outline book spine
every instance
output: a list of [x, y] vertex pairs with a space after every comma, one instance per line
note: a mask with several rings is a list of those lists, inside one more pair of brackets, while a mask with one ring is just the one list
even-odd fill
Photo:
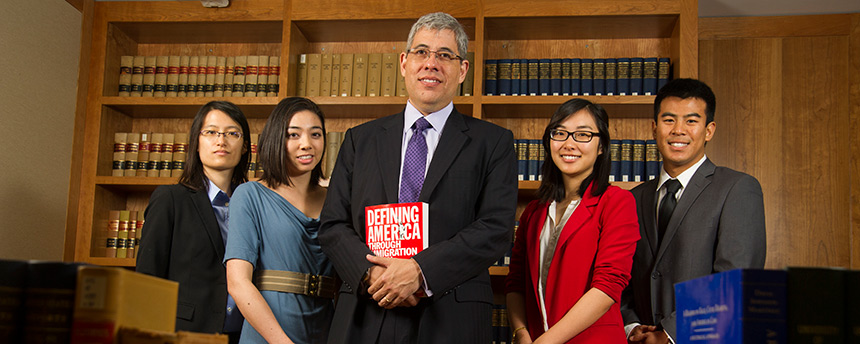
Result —
[[268, 89], [266, 95], [270, 97], [277, 97], [279, 93], [279, 87], [280, 65], [280, 56], [270, 56], [269, 59]]
[[539, 79], [539, 66], [540, 64], [539, 59], [528, 59], [528, 87], [529, 95], [536, 96], [540, 94]]
[[645, 140], [633, 140], [632, 153], [632, 177], [634, 182], [642, 182], [646, 180], [645, 173], [645, 165], [646, 161], [645, 154]]
[[593, 87], [594, 95], [605, 95], [605, 59], [593, 59]]
[[259, 67], [260, 65], [259, 56], [255, 55], [248, 55], [247, 58], [247, 62], [245, 72], [245, 89], [242, 97], [257, 97], [257, 89], [259, 77]]
[[643, 91], [645, 95], [655, 95], [657, 91], [657, 58], [645, 58], [643, 64]]
[[666, 57], [662, 57], [664, 58], [659, 58], [658, 65], [657, 88], [657, 92], [666, 84], [667, 84], [670, 79], [670, 58]]
[[187, 151], [188, 139], [188, 133], [175, 133], [174, 138], [173, 152], [173, 156], [171, 166], [171, 177], [180, 177], [183, 172], [185, 164]]
[[341, 136], [339, 132], [330, 132], [326, 134], [326, 146], [325, 159], [324, 178], [331, 178], [331, 174], [334, 168], [336, 161], [338, 153], [338, 149], [340, 144], [340, 138]]
[[521, 74], [520, 59], [511, 59], [511, 66], [510, 68], [511, 72], [510, 91], [510, 95], [515, 96], [520, 96], [521, 92], [520, 88], [522, 76]]
[[562, 94], [562, 65], [561, 59], [550, 59], [550, 95], [557, 96]]
[[139, 149], [140, 133], [128, 133], [127, 137], [127, 141], [125, 151], [125, 161], [123, 167], [123, 176], [136, 176], [137, 172], [137, 165], [139, 154]]
[[189, 59], [188, 72], [186, 88], [186, 97], [197, 97], [197, 89], [198, 79], [200, 64], [200, 60], [199, 56], [190, 56]]
[[539, 180], [540, 170], [539, 172], [540, 160], [540, 152], [542, 149], [541, 144], [541, 140], [535, 139], [528, 140], [529, 153], [529, 163], [528, 167], [529, 175], [529, 180], [534, 181]]
[[610, 169], [609, 180], [610, 182], [621, 181], [620, 169], [621, 159], [621, 140], [610, 140], [610, 144], [609, 148], [610, 152]]
[[138, 156], [138, 160], [135, 168], [136, 170], [135, 176], [144, 177], [146, 176], [147, 165], [149, 161], [150, 157], [150, 133], [145, 132], [140, 134], [140, 140]]
[[262, 56], [258, 56], [257, 82], [256, 91], [256, 97], [264, 97], [267, 95], [269, 86], [268, 82], [269, 78], [270, 70], [270, 57], [261, 55]]
[[[339, 96], [340, 86], [340, 74], [341, 62], [342, 58], [341, 54], [332, 54], [332, 64], [331, 71], [332, 69], [331, 84], [331, 90], [329, 95], [334, 97]], [[399, 72], [399, 63], [396, 68]]]
[[351, 94], [355, 97], [360, 97], [367, 96], [367, 85], [368, 63], [369, 54], [365, 53], [358, 53], [353, 55], [354, 57], [353, 67], [352, 88]]
[[169, 56], [157, 56], [156, 61], [154, 81], [153, 96], [156, 97], [166, 97]]
[[235, 56], [229, 56], [225, 58], [224, 76], [223, 95], [225, 97], [233, 97], [233, 83], [235, 71]]
[[528, 146], [528, 141], [525, 139], [516, 139], [515, 142], [517, 156], [517, 160], [518, 180], [523, 181], [528, 180], [528, 155], [529, 151]]
[[225, 86], [226, 66], [226, 57], [222, 56], [216, 56], [216, 61], [214, 78], [213, 97], [224, 97]]
[[171, 170], [173, 155], [173, 145], [175, 137], [173, 133], [164, 133], [163, 138], [161, 152], [161, 159], [159, 163], [158, 176], [161, 177], [171, 177]]
[[119, 84], [118, 87], [118, 96], [122, 96], [126, 97], [130, 96], [131, 86], [131, 80], [133, 72], [133, 62], [134, 56], [121, 56], [120, 59]]
[[613, 58], [605, 59], [605, 95], [617, 95], [617, 59]]
[[22, 343], [69, 343], [71, 336], [72, 320], [75, 302], [75, 285], [78, 268], [78, 264], [53, 262], [36, 262], [30, 264], [28, 273], [25, 300], [25, 314]]
[[143, 56], [134, 56], [132, 64], [132, 72], [131, 83], [130, 96], [134, 97], [138, 97], [142, 96], [143, 84], [143, 80], [145, 57]]
[[198, 56], [199, 65], [197, 69], [196, 97], [202, 97], [206, 96], [206, 78], [208, 62], [208, 56]]
[[121, 210], [120, 213], [120, 217], [118, 234], [116, 244], [117, 248], [116, 258], [127, 258], [127, 254], [126, 239], [128, 238], [129, 214], [129, 210]]
[[659, 168], [660, 164], [659, 157], [659, 152], [657, 148], [655, 140], [645, 140], [645, 150], [646, 160], [645, 164], [646, 174], [645, 180], [651, 180], [659, 177]]
[[120, 211], [116, 210], [109, 211], [108, 224], [106, 235], [105, 248], [105, 256], [109, 258], [115, 258], [117, 255], [117, 241], [119, 233], [120, 221]]
[[485, 61], [485, 71], [484, 76], [485, 80], [484, 85], [484, 94], [488, 96], [497, 95], [497, 82], [498, 60], [489, 59]]
[[315, 97], [320, 95], [321, 77], [321, 73], [322, 55], [313, 53], [314, 54], [306, 54], [307, 58], [307, 87], [305, 91], [305, 96], [310, 97]]
[[143, 80], [142, 97], [153, 97], [154, 95], [157, 58], [156, 56], [144, 56], [144, 69]]
[[563, 58], [561, 64], [561, 95], [567, 96], [571, 94], [571, 66], [572, 60], [569, 58]]
[[581, 58], [571, 58], [571, 82], [570, 80], [571, 87], [571, 95], [577, 96], [581, 94]]
[[[788, 313], [787, 317], [788, 339], [788, 344], [801, 343], [845, 343], [846, 334], [845, 321], [845, 270], [828, 268], [811, 268], [789, 267], [787, 271], [787, 293]], [[851, 309], [850, 312], [856, 312], [856, 309]]]
[[394, 53], [386, 53], [382, 55], [382, 74], [381, 79], [380, 94], [385, 97], [396, 96], [396, 80], [399, 68], [398, 55]]
[[851, 343], [853, 344], [860, 343], [860, 312], [856, 312], [856, 310], [860, 309], [860, 293], [856, 293], [860, 288], [860, 270], [851, 270], [845, 272], [845, 287], [846, 331], [846, 343]]
[[112, 166], [112, 176], [123, 176], [125, 167], [125, 160], [126, 154], [125, 154], [128, 137], [128, 133], [115, 133]]
[[470, 67], [467, 72], [466, 77], [462, 85], [462, 96], [471, 96], [476, 93], [474, 93], [474, 65], [475, 57], [474, 52], [467, 52], [466, 58], [470, 63]]
[[643, 79], [642, 81], [643, 73], [643, 58], [630, 58], [630, 71], [629, 75], [630, 85], [630, 91], [631, 95], [643, 95]]
[[510, 59], [502, 59], [498, 60], [498, 66], [496, 78], [497, 80], [496, 84], [497, 88], [496, 90], [498, 95], [505, 96], [512, 95], [511, 87], [512, 79], [512, 65]]
[[180, 56], [169, 56], [167, 66], [167, 73], [165, 95], [167, 97], [177, 97], [178, 93], [179, 70]]
[[630, 82], [629, 78], [630, 72], [630, 58], [619, 58], [617, 61], [617, 86], [618, 94], [623, 96], [626, 95], [630, 95]]
[[320, 77], [320, 83], [319, 96], [329, 96], [331, 93], [332, 61], [332, 54], [321, 54]]
[[243, 97], [245, 90], [245, 83], [246, 79], [245, 77], [247, 65], [247, 60], [248, 56], [236, 56], [235, 60], [233, 81], [232, 96], [235, 97]]
[[154, 133], [151, 135], [150, 150], [150, 157], [147, 165], [146, 172], [147, 170], [146, 177], [159, 177], [159, 167], [161, 159], [161, 152], [163, 140], [163, 133]]
[[406, 91], [405, 78], [403, 74], [402, 75], [400, 68], [397, 68], [398, 73], [397, 84], [396, 89], [397, 87], [397, 96], [405, 97], [408, 96], [407, 89]]
[[177, 97], [186, 97], [187, 95], [188, 78], [189, 70], [189, 63], [190, 57], [184, 55], [179, 57], [178, 71], [177, 90]]
[[259, 134], [251, 134], [250, 140], [251, 142], [249, 163], [248, 164], [248, 168], [246, 172], [248, 177], [253, 177], [255, 173], [257, 166], [258, 148]]
[[586, 96], [594, 94], [593, 83], [593, 59], [581, 59], [581, 71], [580, 76], [581, 82], [581, 86], [580, 90], [581, 94]]
[[26, 315], [25, 310], [26, 292], [28, 272], [28, 262], [24, 261], [0, 259], [0, 273], [3, 277], [0, 281], [0, 342], [10, 344], [23, 342], [22, 331]]
[[621, 162], [620, 166], [621, 172], [621, 182], [627, 182], [632, 181], [633, 168], [632, 163], [632, 147], [633, 143], [632, 140], [621, 140]]
[[538, 75], [539, 82], [538, 83], [539, 95], [546, 96], [551, 94], [551, 59], [539, 59], [538, 66], [539, 70]]
[[368, 56], [367, 81], [367, 96], [372, 97], [380, 96], [381, 94], [380, 90], [382, 73], [382, 53], [370, 53]]
[[127, 237], [125, 242], [126, 246], [126, 258], [135, 258], [136, 248], [136, 233], [137, 229], [136, 225], [138, 216], [138, 211], [129, 211], [129, 216]]
[[349, 53], [341, 54], [340, 83], [339, 92], [340, 96], [345, 97], [349, 96], [352, 92], [353, 73], [354, 59], [354, 54]]
[[520, 83], [519, 96], [525, 96], [530, 94], [529, 85], [529, 72], [528, 74], [529, 63], [527, 59], [519, 59], [520, 77]]

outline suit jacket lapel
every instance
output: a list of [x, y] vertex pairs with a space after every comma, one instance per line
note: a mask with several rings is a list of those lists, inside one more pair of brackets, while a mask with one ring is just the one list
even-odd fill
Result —
[[656, 256], [659, 249], [658, 244], [657, 225], [656, 218], [657, 194], [656, 190], [658, 181], [654, 180], [656, 182], [646, 183], [644, 187], [643, 197], [643, 201], [646, 202], [642, 210], [645, 232], [644, 234], [647, 239], [653, 256]]
[[689, 184], [685, 187], [681, 197], [678, 202], [666, 229], [666, 237], [663, 241], [658, 254], [658, 259], [663, 253], [668, 245], [674, 237], [679, 228], [680, 224], [690, 209], [692, 205], [702, 192], [711, 182], [709, 177], [712, 176], [715, 170], [715, 165], [710, 160], [706, 159], [690, 180]]
[[462, 116], [465, 116], [454, 110], [447, 120], [443, 131], [426, 175], [422, 190], [419, 196], [419, 200], [424, 201], [428, 201], [432, 192], [450, 166], [458, 155], [462, 148], [469, 138], [465, 133], [468, 129]]
[[404, 123], [404, 117], [402, 111], [400, 114], [393, 116], [385, 123], [383, 123], [380, 135], [377, 138], [377, 157], [380, 170], [382, 174], [383, 186], [388, 203], [397, 203], [399, 198], [398, 194], [399, 188], [399, 176], [401, 161], [402, 132]]
[[221, 234], [221, 231], [214, 213], [211, 203], [206, 192], [202, 190], [197, 191], [189, 190], [192, 194], [193, 203], [201, 220], [201, 223], [211, 242], [217, 253], [217, 255], [223, 257], [225, 252], [224, 241]]
[[[556, 248], [560, 247], [587, 222], [590, 220], [593, 215], [594, 210], [598, 203], [600, 197], [595, 197], [591, 195], [591, 185], [586, 190], [585, 194], [580, 203], [574, 211], [560, 233]], [[553, 255], [555, 259], [555, 253]]]

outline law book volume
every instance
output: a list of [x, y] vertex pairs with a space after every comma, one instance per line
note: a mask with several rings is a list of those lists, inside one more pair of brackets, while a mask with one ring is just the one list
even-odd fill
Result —
[[365, 216], [366, 228], [365, 237], [367, 246], [376, 255], [382, 257], [408, 259], [428, 247], [429, 241], [428, 235], [429, 215], [429, 204], [422, 202], [405, 203], [384, 204], [365, 207]]

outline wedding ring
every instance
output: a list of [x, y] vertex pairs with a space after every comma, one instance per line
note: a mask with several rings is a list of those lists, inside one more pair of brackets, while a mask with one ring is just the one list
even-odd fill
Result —
[[384, 303], [389, 303], [392, 301], [390, 300], [386, 297], [383, 297], [383, 300], [386, 302]]

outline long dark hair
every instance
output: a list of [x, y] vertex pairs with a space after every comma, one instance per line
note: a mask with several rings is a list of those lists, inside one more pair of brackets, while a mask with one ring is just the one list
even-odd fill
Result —
[[226, 114], [241, 127], [244, 153], [243, 152], [238, 164], [234, 167], [231, 178], [231, 188], [240, 185], [248, 180], [246, 174], [250, 157], [250, 131], [248, 122], [244, 114], [235, 104], [225, 101], [211, 101], [200, 108], [193, 120], [188, 137], [189, 140], [187, 152], [188, 152], [185, 167], [179, 179], [179, 183], [187, 187], [197, 191], [206, 189], [208, 180], [205, 175], [202, 162], [198, 151], [199, 143], [199, 137], [207, 115], [214, 110], [219, 110]]
[[538, 190], [538, 196], [544, 203], [553, 200], [560, 202], [565, 198], [566, 194], [561, 172], [552, 159], [550, 148], [550, 132], [560, 126], [562, 122], [572, 115], [584, 109], [591, 115], [597, 126], [601, 154], [597, 157], [591, 174], [584, 179], [577, 191], [578, 195], [583, 196], [590, 184], [594, 181], [594, 186], [591, 191], [593, 196], [599, 196], [606, 190], [609, 185], [610, 157], [609, 151], [610, 137], [608, 126], [608, 116], [603, 107], [584, 99], [574, 98], [562, 104], [553, 115], [543, 134], [542, 141], [545, 157], [541, 173], [542, 181]]
[[[325, 137], [326, 132], [324, 114], [317, 104], [306, 98], [298, 97], [289, 97], [280, 101], [269, 117], [259, 138], [258, 151], [258, 163], [262, 164], [264, 171], [260, 179], [270, 187], [275, 188], [281, 185], [292, 185], [287, 168], [286, 147], [286, 140], [288, 133], [289, 124], [295, 113], [306, 110], [316, 114], [321, 122], [325, 148]], [[318, 184], [322, 177], [322, 169], [319, 162], [311, 172], [311, 185]], [[324, 157], [324, 150], [320, 154], [320, 163]]]

